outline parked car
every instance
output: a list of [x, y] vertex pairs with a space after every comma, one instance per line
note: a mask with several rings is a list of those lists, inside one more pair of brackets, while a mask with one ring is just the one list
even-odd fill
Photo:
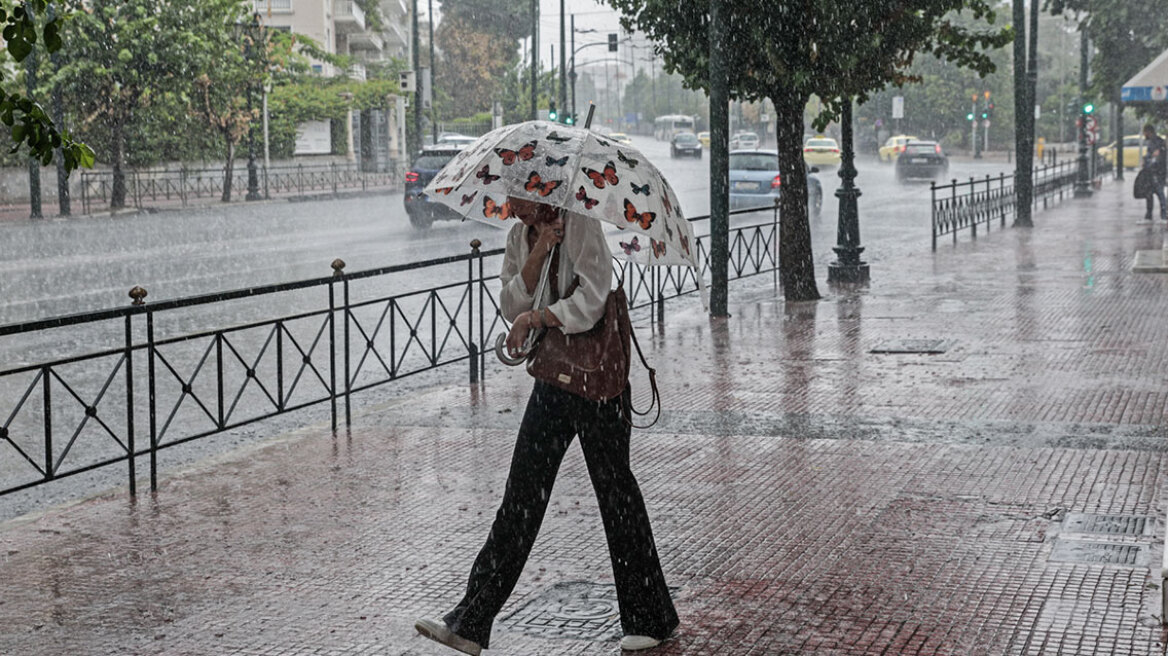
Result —
[[730, 150], [743, 149], [758, 149], [760, 140], [757, 134], [752, 132], [739, 132], [731, 137], [729, 144]]
[[620, 132], [613, 132], [606, 136], [611, 140], [619, 143], [631, 145], [632, 141], [630, 137], [626, 133]]
[[709, 148], [710, 144], [710, 132], [706, 131], [702, 131], [697, 133], [698, 140], [704, 148]]
[[[1123, 141], [1124, 153], [1124, 169], [1132, 169], [1142, 167], [1143, 159], [1147, 152], [1142, 135], [1126, 135]], [[1117, 142], [1113, 142], [1098, 149], [1098, 153], [1105, 161], [1114, 166], [1116, 159], [1116, 150]]]
[[477, 141], [477, 137], [458, 134], [447, 134], [438, 138], [438, 145], [462, 146], [466, 146]]
[[671, 157], [676, 158], [684, 156], [693, 157], [700, 159], [702, 158], [702, 146], [695, 134], [691, 132], [680, 132], [671, 138], [670, 149]]
[[895, 163], [897, 158], [904, 150], [906, 144], [910, 141], [918, 141], [918, 137], [906, 135], [896, 135], [889, 138], [878, 152], [880, 162]]
[[841, 157], [838, 143], [833, 139], [823, 135], [819, 135], [806, 140], [804, 147], [804, 159], [807, 164], [822, 167], [835, 167], [840, 165]]
[[426, 229], [436, 220], [462, 220], [461, 216], [451, 208], [439, 203], [431, 202], [423, 189], [448, 162], [464, 148], [460, 145], [439, 145], [425, 146], [411, 164], [405, 176], [404, 197], [404, 206], [412, 226], [418, 229]]
[[[730, 210], [752, 207], [771, 207], [781, 195], [781, 180], [777, 150], [736, 150], [729, 154], [729, 188]], [[822, 184], [817, 175], [819, 168], [806, 166], [809, 216], [819, 216], [822, 208], [823, 198]]]
[[914, 178], [935, 179], [945, 176], [948, 171], [948, 159], [939, 143], [932, 141], [913, 141], [906, 144], [903, 150], [896, 159], [895, 167], [897, 180], [903, 182]]

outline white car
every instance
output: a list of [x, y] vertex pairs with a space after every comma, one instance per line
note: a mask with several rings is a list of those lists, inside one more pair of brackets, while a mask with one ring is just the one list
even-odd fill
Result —
[[751, 132], [740, 132], [731, 137], [729, 145], [729, 149], [758, 149], [760, 141], [758, 134]]

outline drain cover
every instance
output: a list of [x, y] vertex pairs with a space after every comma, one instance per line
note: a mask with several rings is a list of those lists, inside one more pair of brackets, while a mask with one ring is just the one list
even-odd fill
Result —
[[950, 346], [949, 341], [944, 339], [896, 339], [882, 342], [870, 351], [871, 353], [884, 354], [896, 354], [900, 353], [913, 354], [938, 354], [945, 353]]
[[1086, 513], [1068, 513], [1065, 520], [1064, 532], [1073, 533], [1124, 536], [1139, 536], [1151, 534], [1152, 523], [1148, 517], [1142, 516], [1090, 514]]
[[1127, 567], [1142, 567], [1147, 565], [1147, 549], [1145, 545], [1058, 539], [1055, 543], [1049, 561], [1089, 564], [1124, 566]]
[[613, 638], [619, 636], [619, 612], [615, 585], [584, 582], [565, 582], [554, 585], [526, 603], [501, 621], [506, 627], [547, 638], [564, 638], [594, 640]]

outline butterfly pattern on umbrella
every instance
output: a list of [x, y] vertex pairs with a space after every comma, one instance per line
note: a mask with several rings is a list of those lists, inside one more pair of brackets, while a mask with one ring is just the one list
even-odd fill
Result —
[[[448, 205], [466, 217], [502, 226], [513, 217], [507, 200], [511, 196], [540, 201], [615, 226], [609, 237], [615, 256], [643, 264], [696, 265], [692, 228], [682, 215], [675, 194], [658, 169], [632, 146], [614, 143], [591, 131], [539, 121], [530, 121], [497, 129], [457, 154], [427, 187], [427, 191], [442, 190], [431, 198]], [[628, 235], [628, 230], [643, 236]]]

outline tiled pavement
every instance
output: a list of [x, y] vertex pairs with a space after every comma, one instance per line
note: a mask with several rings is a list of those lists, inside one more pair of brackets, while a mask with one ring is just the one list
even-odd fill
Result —
[[[634, 467], [648, 502], [667, 578], [675, 590], [682, 626], [657, 654], [1163, 654], [1159, 568], [1163, 550], [1168, 433], [1165, 428], [1168, 274], [1131, 274], [1134, 251], [1159, 247], [1165, 227], [1135, 222], [1143, 210], [1114, 182], [1094, 195], [1035, 215], [1036, 229], [998, 231], [930, 253], [925, 242], [869, 249], [874, 279], [867, 291], [828, 290], [822, 302], [785, 305], [767, 278], [734, 284], [730, 320], [710, 321], [692, 301], [667, 305], [667, 322], [637, 326], [662, 381], [665, 411], [658, 426], [634, 434]], [[440, 615], [455, 599], [501, 494], [510, 448], [530, 383], [522, 372], [494, 368], [481, 388], [452, 387], [385, 404], [356, 418], [352, 430], [336, 436], [316, 426], [166, 478], [159, 493], [131, 502], [122, 491], [0, 526], [0, 654], [411, 654], [445, 653], [412, 632], [414, 617]], [[617, 652], [610, 571], [599, 517], [578, 448], [566, 459], [541, 536], [515, 595], [496, 626], [491, 654], [604, 654]], [[943, 354], [874, 353], [927, 343]]]

